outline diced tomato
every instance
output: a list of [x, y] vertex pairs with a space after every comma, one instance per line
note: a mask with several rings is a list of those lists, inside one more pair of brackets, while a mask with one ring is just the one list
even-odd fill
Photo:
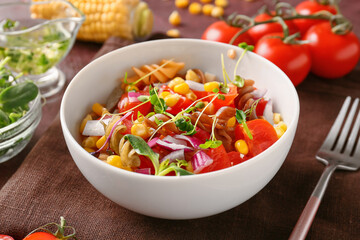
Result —
[[[238, 125], [235, 130], [236, 139], [244, 139], [247, 143], [249, 150], [248, 157], [252, 157], [257, 155], [265, 150], [278, 140], [276, 132], [273, 126], [267, 121], [263, 119], [257, 119], [255, 120], [247, 121], [247, 125], [254, 139], [250, 139], [244, 130], [242, 125]], [[241, 131], [243, 136], [241, 138]]]
[[226, 94], [222, 94], [226, 97], [225, 98], [224, 100], [216, 98], [213, 102], [214, 106], [216, 110], [217, 110], [224, 106], [229, 106], [234, 107], [234, 100], [237, 96], [238, 95], [237, 88], [236, 86], [232, 84], [228, 84], [229, 90], [230, 91]]
[[176, 105], [172, 107], [168, 107], [166, 110], [166, 112], [170, 113], [174, 115], [175, 115], [181, 111], [189, 107], [193, 102], [193, 101], [183, 96], [181, 96], [179, 100], [176, 104]]
[[[144, 104], [141, 101], [137, 102], [129, 102], [128, 93], [124, 93], [126, 94], [123, 94], [118, 104], [118, 106], [119, 112], [123, 112], [129, 110], [141, 104], [143, 104], [142, 105], [134, 109], [133, 109], [134, 113], [130, 115], [127, 119], [132, 119], [136, 120], [139, 112], [143, 115], [147, 115], [152, 110], [152, 106], [150, 102], [148, 102]], [[148, 92], [142, 91], [141, 90], [142, 95], [149, 95]]]
[[263, 116], [265, 107], [267, 106], [265, 105], [269, 102], [266, 100], [265, 101], [262, 97], [258, 103], [256, 107], [256, 115], [259, 116]]
[[[197, 99], [201, 99], [209, 95], [209, 93], [205, 91], [198, 91], [192, 90], [197, 97]], [[203, 99], [203, 101], [208, 101], [208, 99]]]
[[140, 169], [144, 168], [148, 168], [152, 169], [150, 171], [153, 176], [155, 174], [155, 170], [152, 162], [147, 157], [140, 155], [139, 156], [140, 160], [140, 165], [139, 167]]
[[199, 141], [200, 139], [203, 144], [204, 142], [205, 144], [206, 140], [210, 139], [210, 133], [198, 127], [196, 127], [196, 132], [193, 136], [199, 139]]
[[230, 160], [232, 164], [232, 165], [236, 165], [245, 161], [249, 159], [249, 158], [250, 157], [246, 156], [241, 157], [240, 153], [236, 151], [232, 151], [227, 153], [228, 157]]
[[122, 122], [124, 126], [125, 125], [127, 127], [126, 132], [125, 130], [124, 135], [127, 134], [131, 134], [131, 128], [133, 124], [133, 123], [132, 121], [128, 119], [124, 119]]
[[213, 163], [207, 167], [206, 167], [199, 173], [204, 173], [211, 172], [219, 170], [230, 167], [231, 165], [229, 158], [225, 149], [223, 145], [220, 145], [219, 147], [212, 149], [214, 148], [210, 148], [207, 152], [208, 155], [213, 159]]

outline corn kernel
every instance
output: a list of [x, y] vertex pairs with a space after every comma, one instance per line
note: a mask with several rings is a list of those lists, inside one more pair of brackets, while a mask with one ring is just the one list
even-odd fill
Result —
[[96, 146], [99, 150], [105, 143], [106, 139], [105, 135], [101, 137], [96, 141]]
[[189, 92], [184, 95], [189, 99], [193, 101], [195, 101], [197, 98], [196, 94], [191, 90], [189, 90]]
[[180, 31], [177, 29], [171, 29], [167, 31], [166, 34], [168, 37], [179, 38], [180, 36]]
[[101, 104], [97, 103], [95, 103], [94, 105], [93, 103], [92, 109], [95, 114], [99, 116], [102, 116], [103, 108], [104, 108]]
[[174, 10], [176, 11], [173, 11], [170, 15], [168, 21], [169, 19], [169, 23], [175, 26], [179, 25], [181, 22], [181, 17], [178, 11]]
[[168, 87], [173, 90], [176, 85], [180, 84], [185, 82], [185, 80], [180, 77], [177, 77], [175, 78], [168, 83]]
[[274, 128], [277, 134], [278, 139], [279, 138], [286, 132], [279, 126], [275, 126]]
[[227, 7], [228, 5], [228, 0], [215, 0], [215, 5], [219, 7]]
[[200, 2], [205, 3], [210, 3], [214, 0], [200, 0]]
[[190, 172], [193, 172], [194, 171], [193, 168], [191, 161], [189, 161], [187, 167], [186, 165], [186, 170]]
[[286, 123], [285, 123], [282, 121], [281, 121], [276, 125], [279, 127], [284, 130], [284, 133], [287, 129], [287, 127]]
[[281, 120], [281, 115], [278, 113], [274, 113], [273, 116], [273, 120], [275, 124], [278, 124]]
[[190, 13], [196, 15], [201, 13], [202, 8], [201, 4], [197, 2], [192, 2], [194, 3], [191, 3], [188, 9]]
[[211, 16], [215, 18], [218, 18], [223, 16], [224, 14], [224, 9], [221, 7], [216, 6], [216, 7], [213, 8], [211, 12]]
[[166, 96], [165, 99], [164, 99], [167, 106], [172, 107], [176, 105], [180, 98], [181, 97], [177, 94], [173, 94]]
[[175, 0], [175, 6], [179, 8], [186, 8], [189, 4], [189, 0]]
[[244, 155], [248, 154], [249, 151], [247, 143], [246, 144], [245, 140], [239, 139], [241, 140], [237, 140], [235, 143], [235, 147], [238, 152]]
[[79, 128], [81, 134], [82, 134], [87, 123], [87, 121], [92, 120], [92, 118], [90, 114], [86, 115], [86, 116], [82, 121], [80, 126], [80, 130]]
[[227, 122], [227, 127], [229, 127], [230, 128], [235, 126], [236, 122], [236, 118], [235, 117], [231, 117]]
[[82, 142], [82, 147], [87, 148], [96, 148], [96, 143], [98, 139], [98, 137], [94, 136], [88, 136], [90, 137], [86, 137]]
[[144, 124], [141, 124], [137, 123], [139, 124], [134, 124], [131, 128], [131, 134], [138, 136], [144, 139], [148, 138], [149, 136], [150, 138], [150, 133], [148, 129]]
[[177, 93], [184, 95], [189, 92], [190, 89], [188, 84], [186, 83], [180, 83], [182, 84], [178, 84], [174, 86], [174, 91]]
[[134, 91], [138, 92], [139, 90], [137, 86], [133, 85], [126, 85], [125, 90], [126, 92], [133, 91]]
[[84, 147], [85, 150], [90, 153], [93, 152], [94, 152], [96, 151], [92, 148]]
[[171, 93], [167, 91], [164, 91], [160, 93], [159, 96], [159, 97], [164, 99], [165, 97], [171, 94]]
[[203, 14], [207, 16], [211, 16], [211, 13], [214, 7], [214, 5], [212, 4], [205, 4], [202, 9]]
[[207, 92], [214, 92], [215, 89], [219, 89], [220, 85], [220, 83], [218, 82], [207, 82], [209, 83], [205, 83], [204, 86], [204, 90]]
[[200, 83], [201, 81], [199, 77], [194, 71], [190, 69], [190, 70], [187, 71], [185, 78], [186, 80], [190, 80], [193, 81], [198, 82]]
[[227, 52], [227, 56], [231, 59], [235, 59], [236, 57], [236, 51], [233, 49], [229, 49]]
[[129, 167], [124, 167], [121, 161], [121, 160], [120, 156], [116, 155], [109, 155], [111, 156], [107, 157], [106, 162], [111, 165], [125, 170], [131, 171], [133, 170]]

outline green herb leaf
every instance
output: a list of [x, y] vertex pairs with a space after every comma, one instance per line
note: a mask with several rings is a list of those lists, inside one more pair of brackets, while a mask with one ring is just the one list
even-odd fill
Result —
[[0, 128], [4, 127], [10, 124], [10, 120], [8, 116], [5, 112], [0, 109]]
[[233, 83], [235, 85], [240, 88], [242, 88], [244, 85], [245, 81], [241, 76], [237, 75], [236, 75], [234, 80]]
[[196, 133], [194, 125], [191, 123], [191, 119], [187, 117], [183, 116], [183, 117], [176, 120], [175, 123], [175, 124], [180, 131], [183, 131], [187, 133], [186, 135], [190, 134], [192, 135]]
[[141, 137], [129, 134], [128, 134], [124, 136], [125, 140], [128, 140], [133, 148], [137, 154], [145, 156], [149, 158], [152, 162], [154, 166], [155, 170], [155, 175], [157, 175], [159, 171], [159, 154], [155, 153], [149, 146]]
[[178, 162], [175, 162], [169, 163], [169, 160], [165, 160], [160, 164], [159, 171], [159, 176], [164, 176], [173, 171], [175, 172], [177, 176], [192, 175], [194, 174], [180, 167], [185, 166], [189, 165], [188, 164], [185, 160], [175, 160]]
[[154, 107], [154, 112], [157, 113], [164, 113], [166, 111], [167, 107], [167, 105], [165, 103], [164, 99], [158, 97], [157, 89], [155, 88], [150, 87], [149, 89], [150, 101], [151, 103]]
[[199, 145], [200, 148], [206, 149], [211, 148], [215, 148], [219, 147], [222, 143], [222, 141], [220, 140], [206, 140], [206, 142], [202, 144]]
[[225, 100], [225, 96], [221, 94], [220, 93], [217, 97], [218, 99]]
[[226, 94], [230, 91], [229, 87], [228, 87], [222, 83], [220, 85], [220, 90], [221, 92]]
[[11, 86], [1, 91], [0, 96], [0, 108], [2, 108], [5, 112], [9, 112], [18, 107], [21, 107], [25, 105], [32, 100], [35, 99], [38, 94], [38, 88], [33, 82], [29, 81], [25, 81], [16, 85]]
[[154, 120], [155, 122], [158, 126], [164, 123], [164, 121], [162, 120], [160, 120], [155, 116]]
[[7, 20], [3, 20], [6, 22], [3, 22], [2, 26], [3, 30], [10, 30], [16, 26], [18, 22], [16, 21], [14, 21], [10, 19], [5, 19]]
[[245, 131], [249, 138], [249, 139], [253, 139], [253, 137], [246, 123], [246, 115], [242, 110], [236, 109], [236, 114], [235, 116], [238, 122], [243, 125]]
[[145, 102], [149, 100], [149, 96], [143, 95], [142, 95], [137, 98], [137, 99], [142, 102]]

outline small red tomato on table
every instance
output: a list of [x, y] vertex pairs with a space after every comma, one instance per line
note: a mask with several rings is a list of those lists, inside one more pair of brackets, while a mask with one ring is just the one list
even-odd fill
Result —
[[[202, 36], [203, 41], [204, 40], [208, 40], [220, 42], [225, 43], [229, 43], [236, 33], [237, 33], [242, 29], [228, 25], [225, 21], [217, 21], [207, 27]], [[237, 45], [240, 43], [245, 42], [250, 45], [253, 45], [253, 40], [247, 32], [246, 32], [237, 37], [233, 43], [233, 45]]]
[[[296, 12], [301, 15], [311, 15], [315, 13], [317, 13], [321, 11], [327, 11], [332, 14], [336, 14], [337, 13], [336, 8], [332, 5], [328, 3], [323, 3], [320, 1], [304, 1], [300, 3], [295, 7]], [[323, 22], [327, 20], [315, 19], [298, 18], [293, 20], [294, 23], [300, 31], [302, 37], [303, 36], [304, 36], [307, 30], [311, 27], [317, 24], [318, 24]]]
[[254, 48], [254, 52], [262, 56], [270, 61], [279, 67], [290, 79], [295, 86], [299, 85], [306, 77], [310, 71], [311, 65], [311, 57], [310, 52], [306, 44], [287, 42], [283, 37], [283, 33], [273, 33], [263, 36], [257, 43]]
[[0, 234], [0, 240], [13, 240], [15, 239], [10, 236], [1, 234]]
[[329, 22], [322, 22], [324, 23], [317, 24], [311, 27], [305, 34], [304, 39], [308, 41], [308, 44], [311, 54], [312, 63], [311, 72], [321, 77], [328, 78], [339, 78], [349, 73], [355, 67], [359, 60], [360, 54], [360, 47], [359, 40], [355, 34], [352, 31], [346, 30], [337, 34], [334, 30]]
[[[248, 33], [254, 41], [254, 43], [258, 42], [261, 37], [268, 34], [277, 32], [281, 32], [283, 29], [280, 23], [275, 22], [273, 23], [267, 23], [256, 25], [252, 27], [248, 30]], [[258, 15], [254, 18], [255, 23], [256, 22], [261, 22], [269, 20], [275, 17], [267, 13], [262, 13]], [[287, 26], [289, 30], [289, 34], [293, 34], [297, 32], [299, 30], [298, 29], [291, 19], [284, 22]]]

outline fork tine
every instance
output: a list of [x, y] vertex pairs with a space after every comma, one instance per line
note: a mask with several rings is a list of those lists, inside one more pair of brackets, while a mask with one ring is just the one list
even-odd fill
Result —
[[339, 131], [341, 127], [342, 123], [344, 119], [351, 100], [352, 99], [348, 96], [345, 100], [342, 107], [340, 111], [325, 140], [321, 147], [323, 149], [325, 149], [330, 150], [334, 144]]
[[[353, 121], [354, 117], [358, 104], [359, 100], [357, 99], [355, 99], [354, 103], [353, 103], [348, 116], [344, 125], [341, 131], [341, 133], [336, 145], [336, 148], [333, 150], [336, 152], [340, 152], [343, 148], [347, 138], [351, 125]], [[348, 143], [350, 143], [349, 140]]]
[[[352, 150], [354, 146], [353, 144], [356, 142], [356, 138], [358, 134], [360, 127], [360, 109], [359, 111], [356, 120], [354, 124], [353, 129], [349, 138], [348, 141], [346, 148], [344, 152], [344, 154], [350, 155]], [[354, 157], [357, 153], [360, 157], [360, 143], [358, 143], [357, 147], [357, 151], [354, 152]], [[359, 102], [359, 101], [358, 97], [355, 101]]]

